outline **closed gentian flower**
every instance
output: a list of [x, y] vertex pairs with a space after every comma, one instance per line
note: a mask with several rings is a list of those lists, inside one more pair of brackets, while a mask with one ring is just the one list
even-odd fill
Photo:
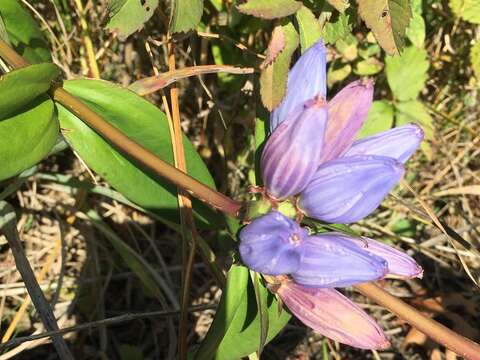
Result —
[[327, 107], [323, 98], [317, 98], [306, 102], [301, 108], [297, 117], [282, 123], [274, 132], [268, 140], [262, 153], [261, 164], [262, 176], [266, 190], [269, 194], [278, 199], [283, 199], [301, 192], [309, 183], [316, 171], [316, 167], [311, 165], [318, 163], [322, 152], [324, 133], [327, 122]]
[[405, 163], [408, 159], [418, 148], [424, 137], [424, 132], [417, 124], [408, 124], [403, 126], [398, 127], [382, 132], [373, 135], [356, 141], [353, 144], [344, 155], [344, 157], [359, 155], [377, 155], [391, 157], [403, 163]]
[[334, 289], [312, 288], [304, 287], [294, 283], [294, 281], [284, 280], [276, 290], [283, 302], [295, 316], [308, 326], [317, 332], [325, 336], [341, 343], [364, 349], [384, 349], [389, 346], [389, 342], [381, 328], [377, 325], [375, 321], [358, 306]]
[[358, 221], [376, 209], [388, 193], [396, 184], [404, 173], [403, 165], [395, 159], [383, 156], [363, 155], [335, 159], [324, 164], [319, 168], [310, 182], [300, 195], [299, 207], [309, 216], [330, 223], [350, 223]]
[[271, 113], [270, 120], [270, 129], [272, 133], [282, 122], [288, 120], [291, 116], [295, 116], [294, 111], [301, 104], [308, 100], [318, 96], [326, 99], [326, 49], [322, 40], [319, 40], [302, 55], [291, 69], [288, 75], [286, 94], [279, 106]]
[[250, 269], [266, 274], [273, 275], [288, 274], [297, 270], [301, 261], [302, 253], [301, 243], [304, 241], [308, 234], [308, 230], [301, 228], [298, 224], [277, 211], [272, 211], [267, 214], [257, 218], [241, 230], [239, 235], [240, 241], [239, 251], [243, 261]]
[[356, 244], [365, 251], [380, 257], [387, 261], [388, 271], [387, 276], [391, 276], [403, 278], [412, 278], [417, 277], [421, 278], [423, 274], [423, 270], [412, 257], [392, 247], [372, 239], [364, 237], [360, 238], [356, 238], [337, 233], [337, 235], [345, 240]]
[[296, 271], [291, 274], [294, 281], [299, 284], [306, 286], [321, 288], [338, 287], [344, 287], [353, 285], [359, 283], [377, 280], [382, 278], [387, 274], [388, 268], [387, 261], [380, 257], [363, 249], [353, 242], [348, 240], [336, 233], [323, 233], [318, 235], [308, 236], [301, 245], [303, 248], [303, 255]]
[[367, 118], [368, 112], [371, 106], [373, 98], [373, 80], [357, 80], [347, 85], [329, 101], [328, 106], [329, 120], [326, 133], [326, 140], [321, 159], [321, 163], [337, 158], [347, 151], [354, 141], [356, 135]]

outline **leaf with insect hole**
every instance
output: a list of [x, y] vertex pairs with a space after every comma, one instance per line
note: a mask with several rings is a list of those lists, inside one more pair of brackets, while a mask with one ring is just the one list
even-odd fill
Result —
[[158, 0], [110, 0], [109, 5], [109, 20], [106, 26], [106, 28], [117, 33], [120, 39], [124, 39], [136, 31], [142, 28], [145, 22], [149, 20], [158, 5]]

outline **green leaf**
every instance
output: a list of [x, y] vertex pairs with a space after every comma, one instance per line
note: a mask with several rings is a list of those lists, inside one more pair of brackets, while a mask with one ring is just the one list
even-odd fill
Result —
[[9, 40], [17, 52], [24, 57], [31, 63], [50, 62], [51, 58], [48, 44], [39, 27], [28, 11], [21, 6], [19, 1], [15, 0], [0, 0], [0, 16], [2, 17]]
[[110, 0], [109, 5], [109, 20], [106, 26], [106, 28], [117, 33], [120, 39], [124, 39], [136, 31], [142, 28], [145, 22], [147, 22], [153, 14], [158, 5], [158, 0]]
[[349, 1], [347, 0], [327, 0], [327, 2], [331, 5], [337, 10], [342, 13], [349, 7]]
[[301, 49], [302, 53], [305, 51], [320, 39], [322, 33], [320, 24], [318, 20], [309, 8], [302, 6], [295, 15], [298, 23], [300, 38]]
[[[124, 156], [116, 150], [74, 115], [59, 105], [59, 119], [67, 141], [87, 164], [92, 169], [105, 179], [108, 183], [134, 203], [169, 220], [178, 222], [178, 208], [176, 192], [176, 188], [166, 181], [152, 174]], [[164, 160], [173, 163], [173, 157], [168, 124], [165, 114], [156, 107], [141, 97], [129, 90], [105, 81], [83, 79], [66, 81], [64, 85], [65, 89], [81, 99], [93, 110], [98, 113], [128, 136], [148, 149]], [[215, 185], [205, 165], [193, 146], [185, 136], [184, 141], [188, 172], [191, 176], [214, 189]], [[218, 214], [194, 200], [194, 212], [203, 223], [222, 224]]]
[[470, 49], [470, 59], [472, 66], [472, 68], [475, 74], [476, 78], [480, 81], [480, 41], [477, 41]]
[[[210, 359], [237, 360], [258, 350], [261, 328], [254, 288], [249, 276], [249, 271], [246, 267], [233, 265], [228, 274], [226, 287], [224, 291], [214, 320], [204, 341], [196, 354], [195, 359], [200, 360]], [[266, 289], [262, 283], [258, 282], [258, 292], [261, 298], [266, 300], [268, 307], [268, 331], [267, 342], [271, 340], [286, 324], [290, 318], [290, 314], [286, 311], [278, 312], [278, 303], [275, 297]]]
[[42, 94], [46, 93], [49, 89], [52, 81], [59, 75], [59, 70], [54, 64], [48, 63], [30, 65], [27, 67], [12, 71], [0, 77], [0, 120], [17, 112], [23, 108], [29, 103]]
[[203, 0], [173, 0], [172, 19], [170, 26], [171, 32], [188, 32], [188, 31], [196, 28], [200, 21], [202, 16], [203, 10]]
[[415, 100], [410, 101], [397, 103], [395, 107], [395, 118], [396, 126], [400, 126], [409, 123], [416, 123], [421, 126], [425, 133], [425, 138], [429, 140], [433, 139], [434, 131], [433, 122], [432, 118], [425, 107], [421, 101]]
[[399, 56], [394, 57], [386, 56], [386, 74], [389, 85], [396, 99], [403, 101], [415, 99], [423, 88], [428, 77], [427, 73], [429, 66], [427, 59], [427, 53], [424, 49], [420, 49], [413, 47], [409, 47]]
[[292, 0], [246, 0], [248, 1], [237, 6], [238, 10], [243, 13], [246, 14], [265, 19], [271, 19], [285, 17], [293, 14], [301, 8], [302, 3], [298, 1]]
[[373, 57], [357, 62], [355, 66], [354, 73], [361, 76], [366, 76], [373, 75], [378, 73], [382, 70], [383, 66], [383, 64], [377, 59]]
[[43, 95], [24, 106], [22, 110], [9, 117], [4, 118], [0, 120], [0, 134], [3, 134], [4, 140], [0, 142], [0, 180], [14, 176], [29, 168], [41, 160], [47, 155], [54, 145], [59, 134], [59, 126], [55, 115], [53, 102], [45, 95]]
[[462, 18], [466, 21], [476, 24], [480, 24], [480, 2], [477, 0], [450, 0], [449, 3], [450, 7], [455, 15]]
[[327, 84], [329, 88], [333, 86], [336, 83], [342, 81], [348, 77], [351, 73], [352, 72], [352, 68], [350, 64], [343, 64], [337, 61], [335, 61], [329, 66], [327, 76]]
[[407, 36], [414, 46], [419, 48], [423, 48], [424, 43], [425, 39], [425, 35], [426, 29], [425, 22], [422, 16], [422, 0], [412, 0], [412, 18], [408, 27], [406, 31]]
[[292, 55], [298, 46], [299, 42], [299, 38], [294, 26], [290, 23], [289, 23], [281, 28], [284, 33], [285, 42], [285, 46], [282, 52], [277, 56], [273, 62], [264, 68], [260, 76], [260, 88], [261, 98], [264, 105], [268, 110], [272, 111], [275, 107], [279, 105], [285, 95], [289, 69]]
[[323, 29], [323, 37], [326, 43], [335, 44], [338, 40], [343, 39], [349, 35], [350, 35], [352, 29], [352, 25], [350, 20], [350, 16], [346, 14], [340, 14], [337, 20], [333, 22], [327, 22]]
[[394, 109], [390, 103], [384, 100], [380, 101], [374, 101], [369, 111], [367, 119], [359, 132], [357, 137], [361, 138], [372, 135], [379, 132], [388, 130], [392, 127], [394, 118]]
[[411, 12], [409, 0], [358, 0], [359, 14], [369, 28], [371, 29], [379, 43], [386, 52], [391, 55], [397, 54], [403, 49], [405, 34], [407, 28], [411, 17]]

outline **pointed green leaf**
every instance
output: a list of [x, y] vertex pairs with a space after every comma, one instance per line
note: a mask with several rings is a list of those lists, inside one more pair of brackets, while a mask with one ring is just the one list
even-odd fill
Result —
[[130, 35], [144, 26], [144, 23], [148, 21], [153, 14], [158, 4], [158, 0], [109, 0], [109, 20], [106, 26], [106, 28], [114, 32], [116, 32], [121, 39], [125, 39]]
[[7, 117], [23, 108], [27, 104], [42, 94], [46, 93], [49, 89], [53, 80], [59, 75], [59, 70], [53, 63], [43, 63], [41, 64], [36, 64], [12, 71], [0, 77], [0, 119]]
[[391, 55], [399, 53], [403, 49], [404, 45], [405, 32], [409, 24], [411, 16], [411, 10], [409, 0], [358, 0], [359, 14], [369, 28], [371, 29], [379, 43], [386, 52]]
[[295, 15], [298, 23], [300, 38], [301, 50], [303, 54], [306, 50], [320, 39], [322, 33], [320, 24], [318, 20], [309, 8], [302, 6]]
[[196, 28], [200, 21], [202, 16], [203, 10], [203, 0], [173, 0], [172, 18], [170, 28], [172, 32], [188, 32], [188, 31]]
[[41, 95], [26, 105], [20, 110], [14, 114], [0, 120], [0, 134], [3, 134], [3, 139], [0, 143], [0, 181], [18, 174], [34, 165], [45, 157], [53, 147], [59, 134], [59, 126], [55, 115], [53, 102], [45, 95]]
[[412, 43], [414, 45], [419, 48], [423, 47], [425, 39], [425, 33], [426, 29], [425, 22], [422, 16], [422, 0], [412, 0], [412, 18], [408, 27], [406, 31], [406, 35]]
[[279, 18], [291, 15], [298, 11], [302, 5], [301, 1], [289, 0], [246, 0], [248, 1], [237, 6], [238, 10], [243, 13], [246, 14], [265, 19], [270, 19]]
[[480, 24], [480, 1], [476, 0], [450, 0], [449, 3], [450, 7], [456, 16], [460, 17], [466, 21], [476, 24]]
[[399, 56], [392, 57], [390, 56], [386, 57], [386, 72], [388, 83], [396, 99], [403, 101], [414, 99], [419, 95], [420, 91], [424, 88], [428, 75], [427, 73], [429, 66], [427, 59], [427, 52], [423, 49], [419, 49], [414, 47], [410, 47], [405, 49], [403, 53]]
[[10, 42], [16, 51], [31, 63], [50, 62], [51, 60], [49, 46], [36, 22], [25, 8], [16, 0], [0, 0], [0, 15], [3, 20], [8, 37]]
[[381, 101], [374, 101], [369, 111], [367, 119], [361, 129], [358, 135], [358, 138], [361, 138], [372, 135], [379, 132], [387, 130], [391, 128], [393, 124], [394, 112], [394, 107], [388, 102], [383, 100]]
[[[258, 350], [261, 328], [254, 288], [249, 276], [249, 270], [244, 266], [233, 265], [228, 274], [227, 285], [224, 291], [214, 320], [205, 339], [195, 357], [196, 360], [216, 359], [227, 360], [236, 360], [246, 356]], [[286, 311], [278, 312], [278, 303], [275, 297], [259, 282], [258, 290], [262, 299], [266, 299], [268, 310], [268, 320], [269, 324], [267, 342], [271, 340], [286, 324], [290, 318], [290, 314]]]
[[264, 68], [260, 76], [260, 91], [263, 104], [270, 111], [279, 105], [285, 95], [289, 69], [292, 56], [299, 43], [299, 38], [294, 26], [290, 23], [281, 27], [284, 33], [285, 46], [282, 52], [277, 56], [273, 62]]
[[[114, 188], [136, 204], [169, 220], [178, 222], [178, 205], [175, 187], [166, 181], [150, 173], [134, 162], [122, 155], [74, 115], [61, 106], [58, 106], [59, 117], [65, 139], [77, 152], [87, 165], [101, 176]], [[96, 80], [71, 80], [64, 83], [65, 89], [81, 99], [91, 108], [131, 138], [151, 151], [164, 160], [173, 163], [173, 156], [168, 124], [165, 114], [153, 105], [133, 92], [108, 82]], [[216, 186], [204, 163], [189, 140], [184, 136], [185, 151], [188, 173], [203, 183], [213, 188]], [[194, 212], [200, 220], [217, 226], [223, 223], [220, 216], [204, 205], [194, 200]]]

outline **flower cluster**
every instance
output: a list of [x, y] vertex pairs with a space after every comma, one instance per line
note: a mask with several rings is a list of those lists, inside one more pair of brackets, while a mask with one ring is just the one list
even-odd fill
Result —
[[240, 253], [243, 261], [249, 268], [267, 275], [276, 276], [274, 289], [291, 311], [306, 324], [324, 335], [341, 342], [362, 348], [382, 348], [388, 345], [387, 339], [376, 323], [356, 305], [332, 288], [349, 286], [359, 283], [377, 280], [389, 275], [404, 278], [422, 276], [422, 269], [411, 257], [393, 248], [371, 239], [355, 237], [336, 232], [312, 234], [297, 221], [306, 216], [327, 223], [350, 223], [360, 220], [375, 210], [404, 174], [404, 164], [419, 146], [423, 138], [423, 130], [413, 123], [358, 140], [354, 139], [366, 119], [373, 97], [373, 82], [369, 80], [353, 81], [327, 102], [326, 98], [326, 52], [323, 42], [319, 41], [303, 54], [289, 73], [286, 96], [270, 117], [271, 133], [262, 152], [261, 169], [266, 196], [275, 205], [287, 200], [293, 203], [298, 213], [295, 221], [275, 209], [255, 219], [240, 231]]

